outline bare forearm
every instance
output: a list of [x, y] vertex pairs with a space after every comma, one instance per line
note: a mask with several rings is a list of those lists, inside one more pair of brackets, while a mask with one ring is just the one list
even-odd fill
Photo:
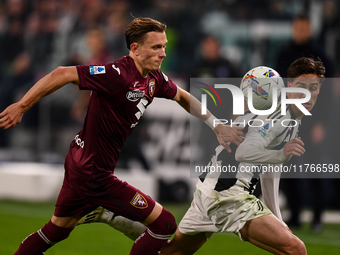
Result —
[[224, 146], [230, 153], [231, 151], [228, 142], [238, 145], [244, 140], [240, 136], [244, 136], [241, 128], [237, 127], [232, 128], [232, 127], [220, 124], [218, 120], [207, 110], [206, 114], [201, 114], [201, 102], [187, 92], [179, 88], [178, 87], [177, 93], [174, 99], [177, 102], [188, 112], [199, 119], [203, 121], [211, 128], [212, 128], [215, 133], [220, 144]]
[[211, 115], [210, 111], [208, 109], [206, 114], [202, 115], [201, 110], [201, 102], [197, 99], [195, 97], [191, 96], [190, 98], [190, 102], [191, 106], [189, 107], [191, 112], [190, 113], [194, 116], [202, 120], [203, 121], [207, 120]]
[[59, 67], [51, 72], [37, 82], [24, 96], [19, 102], [20, 105], [24, 112], [30, 108], [42, 98], [50, 94], [59, 89], [65, 85], [70, 82], [79, 83], [78, 77], [75, 73], [75, 67]]
[[177, 102], [189, 113], [203, 121], [207, 120], [211, 115], [211, 114], [207, 109], [207, 114], [203, 115], [201, 113], [201, 102], [198, 100], [193, 96], [187, 92], [183, 91], [182, 95]]

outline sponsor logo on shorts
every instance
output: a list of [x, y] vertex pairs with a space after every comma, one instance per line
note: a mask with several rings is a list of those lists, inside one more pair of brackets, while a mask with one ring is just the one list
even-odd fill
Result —
[[91, 66], [89, 67], [90, 71], [90, 74], [93, 75], [98, 74], [102, 74], [106, 73], [105, 66]]
[[149, 93], [150, 97], [153, 97], [155, 90], [155, 79], [151, 79], [149, 82]]
[[259, 200], [257, 201], [258, 209], [259, 211], [263, 211], [264, 209], [262, 202]]
[[146, 209], [148, 206], [147, 200], [144, 197], [144, 196], [137, 192], [131, 201], [130, 204], [135, 207], [141, 209]]
[[131, 101], [134, 102], [138, 100], [143, 97], [144, 97], [145, 93], [141, 91], [135, 90], [131, 91], [128, 91], [126, 95], [126, 98]]

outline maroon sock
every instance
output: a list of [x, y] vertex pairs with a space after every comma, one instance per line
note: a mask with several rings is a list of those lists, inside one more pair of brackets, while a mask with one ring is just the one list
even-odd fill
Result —
[[176, 230], [177, 225], [174, 216], [170, 212], [163, 208], [162, 212], [158, 218], [153, 222], [146, 227], [148, 227], [136, 240], [130, 252], [130, 255], [157, 255], [163, 246]]
[[25, 238], [20, 245], [19, 248], [14, 255], [42, 255], [48, 249], [56, 243], [68, 237], [73, 228], [64, 228], [54, 225], [50, 220], [43, 228]]

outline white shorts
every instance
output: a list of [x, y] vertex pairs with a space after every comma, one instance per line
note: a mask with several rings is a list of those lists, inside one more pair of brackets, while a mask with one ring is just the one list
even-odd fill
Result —
[[273, 213], [257, 198], [247, 192], [245, 192], [232, 190], [224, 191], [218, 199], [210, 197], [201, 192], [200, 190], [196, 189], [194, 193], [194, 198], [190, 207], [181, 221], [178, 228], [181, 233], [188, 235], [194, 235], [205, 231], [207, 239], [210, 239], [216, 232], [231, 232], [237, 235], [243, 240], [239, 231], [244, 226], [246, 222], [259, 217]]

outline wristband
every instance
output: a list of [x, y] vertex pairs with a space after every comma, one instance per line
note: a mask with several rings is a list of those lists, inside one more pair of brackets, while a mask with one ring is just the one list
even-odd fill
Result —
[[223, 123], [216, 118], [216, 117], [211, 114], [211, 115], [208, 119], [204, 121], [211, 129], [214, 129], [217, 125]]

